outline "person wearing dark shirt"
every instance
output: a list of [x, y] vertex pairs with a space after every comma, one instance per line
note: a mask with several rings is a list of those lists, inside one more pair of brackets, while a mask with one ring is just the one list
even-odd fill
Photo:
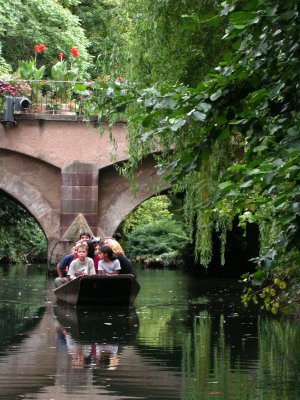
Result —
[[119, 261], [120, 263], [121, 269], [118, 274], [130, 274], [136, 276], [136, 274], [131, 262], [126, 256], [124, 251], [122, 247], [119, 243], [119, 242], [114, 239], [109, 238], [105, 238], [104, 240], [104, 244], [108, 246], [112, 249], [114, 254]]
[[68, 268], [71, 263], [77, 256], [77, 250], [76, 246], [74, 246], [71, 251], [71, 253], [64, 256], [58, 263], [56, 267], [58, 277], [62, 277], [65, 276], [68, 271]]

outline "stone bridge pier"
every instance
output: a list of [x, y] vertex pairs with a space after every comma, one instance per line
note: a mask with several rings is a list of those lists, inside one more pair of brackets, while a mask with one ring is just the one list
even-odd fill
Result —
[[[141, 203], [155, 194], [154, 187], [158, 180], [152, 157], [144, 160], [137, 172], [136, 178], [139, 189], [135, 195], [131, 192], [129, 180], [119, 175], [114, 165], [98, 170], [97, 165], [76, 161], [65, 167], [61, 172], [60, 207], [59, 233], [60, 239], [54, 241], [53, 245], [49, 244], [49, 259], [53, 262], [57, 260], [62, 254], [66, 254], [74, 242], [79, 236], [80, 232], [87, 231], [95, 236], [103, 238], [107, 236], [112, 236], [122, 221]], [[164, 185], [161, 190], [167, 189], [169, 185]]]
[[[104, 126], [104, 133], [100, 134], [96, 125], [84, 123], [79, 116], [31, 115], [16, 115], [17, 125], [0, 125], [0, 190], [11, 196], [32, 214], [41, 227], [48, 241], [48, 261], [52, 264], [56, 263], [64, 254], [68, 253], [72, 245], [82, 231], [88, 231], [95, 236], [100, 237], [111, 236], [126, 217], [140, 204], [157, 193], [155, 187], [158, 181], [153, 159], [151, 155], [142, 162], [137, 172], [138, 192], [133, 196], [128, 180], [118, 174], [115, 165], [125, 162], [128, 158], [127, 152], [126, 127], [123, 123], [115, 124], [110, 134], [108, 127]], [[110, 139], [111, 134], [117, 143], [116, 150]], [[166, 184], [159, 189], [165, 190], [170, 186]]]

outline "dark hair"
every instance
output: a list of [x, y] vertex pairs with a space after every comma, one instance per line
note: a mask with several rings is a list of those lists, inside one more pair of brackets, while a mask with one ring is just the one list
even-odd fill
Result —
[[122, 235], [118, 232], [116, 232], [113, 236], [113, 237], [115, 240], [119, 240], [122, 239]]
[[82, 236], [89, 236], [87, 237], [91, 238], [91, 234], [88, 232], [82, 232], [82, 234], [81, 232], [79, 237], [81, 240]]
[[88, 252], [87, 256], [91, 258], [95, 257], [94, 256], [95, 246], [93, 241], [91, 240], [89, 240], [86, 242], [88, 247]]
[[111, 247], [104, 245], [100, 247], [100, 252], [106, 254], [111, 261], [115, 260], [116, 258]]

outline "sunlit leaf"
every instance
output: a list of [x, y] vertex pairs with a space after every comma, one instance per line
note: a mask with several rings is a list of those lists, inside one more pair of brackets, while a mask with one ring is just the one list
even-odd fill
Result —
[[241, 11], [239, 12], [235, 12], [230, 14], [229, 19], [230, 23], [237, 29], [243, 29], [248, 25], [254, 24], [259, 22], [259, 18], [255, 12], [251, 12]]
[[222, 190], [227, 189], [235, 186], [234, 185], [232, 182], [228, 181], [225, 182], [223, 182], [219, 184], [219, 188]]
[[186, 121], [185, 119], [181, 118], [182, 119], [175, 120], [172, 124], [170, 128], [171, 130], [175, 132], [176, 131], [180, 129], [181, 127], [185, 125]]
[[204, 120], [205, 122], [206, 116], [207, 115], [198, 111], [194, 111], [193, 114], [192, 114], [195, 119], [203, 122]]
[[210, 98], [211, 101], [215, 101], [222, 96], [222, 90], [218, 90], [218, 91], [211, 95]]

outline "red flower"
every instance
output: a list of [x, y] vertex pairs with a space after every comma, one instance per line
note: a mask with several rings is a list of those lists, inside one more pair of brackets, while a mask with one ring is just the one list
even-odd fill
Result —
[[46, 49], [46, 45], [45, 44], [41, 44], [39, 45], [35, 45], [34, 48], [34, 52], [42, 52]]
[[58, 58], [61, 62], [63, 58], [63, 54], [64, 53], [60, 52], [57, 57], [58, 57]]
[[72, 49], [71, 47], [70, 53], [76, 58], [78, 58], [79, 55], [78, 48], [74, 47]]

